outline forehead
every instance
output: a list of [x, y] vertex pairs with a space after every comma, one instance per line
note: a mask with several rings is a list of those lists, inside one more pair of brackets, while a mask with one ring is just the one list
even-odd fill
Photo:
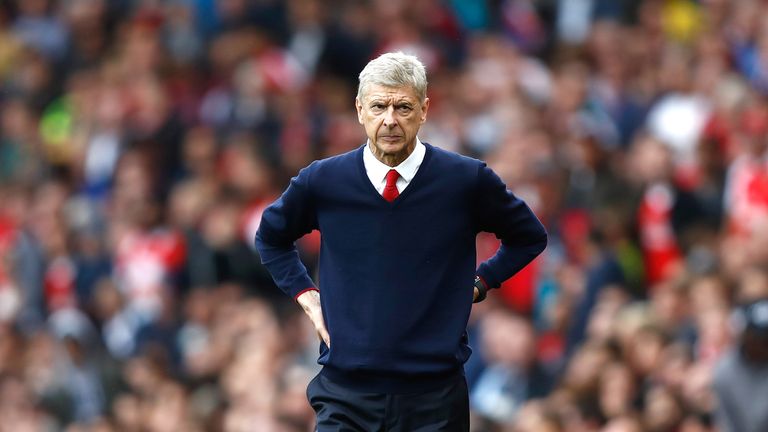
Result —
[[370, 84], [367, 88], [363, 95], [363, 99], [383, 98], [400, 100], [405, 99], [418, 102], [419, 98], [415, 90], [411, 86], [393, 87], [374, 84]]

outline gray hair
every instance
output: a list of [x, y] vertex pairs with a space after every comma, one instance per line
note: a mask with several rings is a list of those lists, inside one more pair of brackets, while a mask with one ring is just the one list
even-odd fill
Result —
[[360, 101], [370, 85], [379, 85], [387, 87], [412, 87], [422, 102], [426, 97], [427, 82], [425, 67], [417, 57], [400, 52], [393, 52], [383, 54], [368, 63], [359, 75], [359, 83], [357, 97]]

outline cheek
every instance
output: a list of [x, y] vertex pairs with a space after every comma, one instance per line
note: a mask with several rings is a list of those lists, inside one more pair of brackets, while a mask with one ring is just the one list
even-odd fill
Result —
[[381, 121], [376, 116], [370, 115], [365, 118], [364, 119], [364, 126], [366, 130], [370, 133], [374, 133], [379, 129], [381, 125]]
[[421, 122], [419, 118], [414, 116], [414, 117], [406, 119], [400, 124], [404, 124], [404, 129], [406, 129], [408, 133], [415, 133], [415, 130], [418, 129], [421, 124]]
[[383, 116], [375, 115], [371, 115], [369, 119], [368, 124], [373, 128], [378, 129], [381, 125], [383, 122]]

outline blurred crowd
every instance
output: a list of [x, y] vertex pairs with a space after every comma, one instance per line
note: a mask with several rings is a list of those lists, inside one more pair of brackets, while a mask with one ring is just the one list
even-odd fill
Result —
[[[759, 348], [768, 346], [768, 309], [748, 306], [768, 294], [768, 1], [753, 0], [11, 0], [0, 3], [0, 431], [310, 431], [314, 417], [303, 392], [316, 371], [317, 336], [298, 307], [275, 288], [252, 246], [262, 211], [283, 190], [291, 176], [310, 161], [359, 147], [366, 137], [353, 112], [358, 72], [374, 56], [394, 49], [415, 54], [427, 65], [431, 110], [419, 137], [431, 144], [487, 160], [516, 194], [525, 199], [549, 229], [551, 243], [544, 254], [473, 310], [469, 333], [475, 351], [466, 367], [475, 432], [766, 432], [768, 359]], [[314, 232], [298, 242], [308, 268], [315, 269], [320, 237]], [[489, 257], [498, 245], [494, 236], [478, 236], [478, 260]]]

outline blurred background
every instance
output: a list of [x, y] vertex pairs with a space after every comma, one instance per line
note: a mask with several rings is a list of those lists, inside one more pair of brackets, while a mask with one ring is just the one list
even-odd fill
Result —
[[[550, 244], [544, 254], [474, 309], [469, 330], [475, 352], [466, 367], [475, 432], [663, 432], [766, 431], [768, 359], [749, 352], [747, 338], [768, 347], [766, 312], [749, 314], [743, 306], [768, 295], [768, 1], [753, 0], [5, 0], [0, 7], [0, 431], [288, 431], [311, 431], [314, 415], [305, 398], [306, 384], [316, 373], [317, 338], [301, 309], [275, 288], [252, 246], [262, 211], [309, 161], [357, 148], [366, 139], [353, 111], [358, 73], [370, 58], [396, 49], [417, 55], [427, 65], [431, 110], [419, 137], [426, 142], [486, 160], [549, 228]], [[314, 273], [320, 238], [315, 232], [299, 241], [302, 257]], [[498, 245], [494, 236], [478, 237], [478, 260], [489, 257]]]

